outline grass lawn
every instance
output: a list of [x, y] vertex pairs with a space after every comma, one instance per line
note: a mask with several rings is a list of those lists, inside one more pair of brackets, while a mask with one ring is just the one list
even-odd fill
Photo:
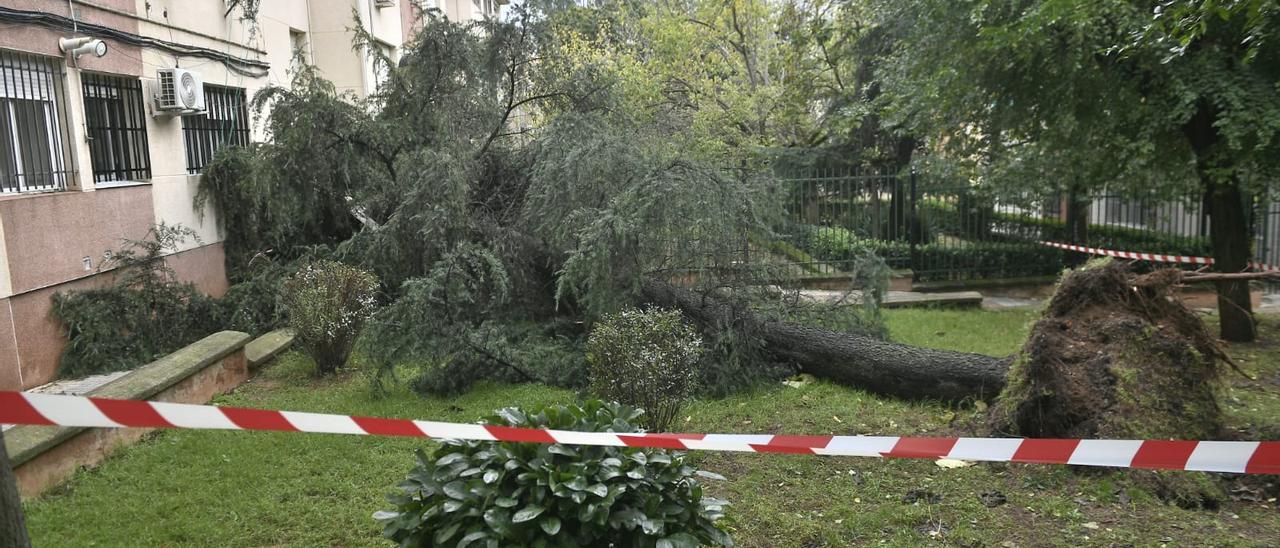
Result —
[[[1039, 545], [1272, 545], [1280, 536], [1280, 512], [1273, 501], [1228, 501], [1216, 510], [1187, 510], [1161, 502], [1120, 475], [1102, 471], [1077, 472], [1058, 466], [984, 464], [945, 470], [928, 461], [775, 455], [703, 453], [694, 456], [703, 467], [728, 477], [710, 484], [712, 494], [732, 501], [727, 523], [741, 546], [838, 546], [858, 544]], [[36, 546], [141, 545], [387, 545], [369, 515], [383, 506], [382, 496], [409, 470], [418, 440], [311, 434], [169, 431], [123, 451], [96, 470], [81, 473], [66, 486], [25, 506]], [[724, 399], [697, 401], [687, 408], [681, 430], [707, 432], [910, 435], [948, 432], [978, 411], [923, 402], [903, 402], [817, 381], [799, 388], [769, 387]], [[403, 389], [385, 398], [372, 398], [366, 384], [354, 374], [321, 381], [308, 377], [306, 358], [291, 352], [234, 393], [216, 400], [218, 404], [468, 422], [500, 406], [574, 402], [574, 393], [540, 386], [483, 385], [456, 399], [425, 399]], [[1032, 312], [897, 310], [886, 312], [895, 339], [912, 344], [1001, 355], [1016, 351], [1033, 316]], [[1224, 403], [1234, 424], [1280, 425], [1280, 346], [1265, 342], [1231, 349], [1257, 381], [1231, 376]], [[904, 502], [913, 489], [937, 494], [936, 502]], [[988, 508], [979, 495], [999, 491], [1008, 503]], [[1263, 326], [1268, 340], [1280, 340], [1276, 321]]]

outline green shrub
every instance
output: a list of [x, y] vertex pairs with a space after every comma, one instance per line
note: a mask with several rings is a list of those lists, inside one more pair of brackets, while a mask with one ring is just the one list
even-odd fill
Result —
[[696, 366], [703, 351], [701, 337], [683, 321], [679, 311], [649, 308], [642, 310], [627, 310], [604, 317], [593, 329], [587, 343], [587, 360], [590, 365], [590, 390], [602, 398], [642, 408], [646, 413], [645, 426], [651, 431], [665, 431], [675, 419], [684, 403], [694, 393]]
[[[1003, 212], [987, 212], [977, 217], [990, 223], [990, 228], [984, 232], [986, 239], [1008, 243], [1043, 240], [1076, 243], [1096, 247], [1128, 251], [1206, 256], [1212, 254], [1212, 247], [1207, 237], [1174, 235], [1153, 230], [1102, 224], [1090, 224], [1087, 228], [1087, 242], [1072, 242], [1067, 233], [1066, 223], [1062, 219], [1030, 217], [1026, 215]], [[931, 226], [932, 230], [954, 236], [961, 236], [973, 232], [965, 227], [965, 219], [956, 205], [937, 199], [928, 198], [920, 200], [917, 207], [922, 223]]]
[[[1087, 231], [1087, 246], [1127, 251], [1205, 256], [1212, 255], [1212, 246], [1207, 237], [1174, 235], [1147, 229], [1110, 225], [1090, 224]], [[1005, 213], [997, 213], [994, 218], [995, 227], [999, 231], [1030, 238], [1064, 242], [1069, 241], [1064, 221], [1057, 219], [1039, 219]]]
[[915, 274], [918, 281], [943, 281], [984, 277], [989, 278], [1010, 278], [1058, 275], [1065, 266], [1066, 252], [1058, 249], [1027, 242], [973, 242], [960, 245], [932, 244], [917, 247], [918, 257]]
[[895, 268], [903, 268], [911, 266], [910, 244], [905, 241], [891, 241], [863, 238], [848, 230], [837, 227], [818, 227], [801, 225], [793, 229], [796, 240], [816, 258], [831, 262], [855, 262], [870, 254], [878, 256], [889, 266]]
[[939, 281], [983, 277], [998, 278], [1056, 275], [1065, 265], [1066, 252], [1027, 240], [1011, 238], [999, 241], [954, 242], [920, 245], [916, 247], [914, 260], [909, 242], [862, 239], [843, 229], [836, 227], [799, 227], [797, 233], [802, 234], [813, 256], [825, 261], [851, 263], [868, 253], [881, 257], [888, 264], [895, 267], [910, 267], [915, 270], [916, 282]]
[[103, 265], [103, 269], [114, 269], [115, 281], [108, 287], [55, 293], [53, 297], [54, 312], [64, 325], [68, 340], [59, 363], [59, 377], [72, 377], [131, 369], [167, 354], [221, 329], [221, 313], [217, 304], [191, 284], [178, 282], [176, 274], [164, 260], [166, 254], [176, 251], [184, 241], [196, 235], [190, 228], [160, 224], [153, 227], [144, 240], [130, 240]]
[[224, 323], [223, 329], [237, 330], [257, 335], [288, 325], [288, 315], [282, 300], [285, 280], [296, 272], [303, 261], [274, 261], [264, 257], [250, 263], [240, 271], [241, 281], [230, 286], [219, 302]]
[[[383, 526], [383, 535], [403, 546], [547, 546], [684, 547], [733, 545], [729, 535], [716, 526], [726, 502], [704, 498], [693, 467], [685, 463], [683, 455], [659, 449], [448, 440], [428, 453], [418, 452], [418, 463], [389, 499], [395, 509], [373, 514]], [[620, 405], [591, 401], [580, 407], [550, 406], [528, 414], [516, 408], [503, 409], [483, 422], [496, 425], [594, 432], [635, 432], [640, 411]]]
[[346, 363], [365, 320], [373, 313], [376, 303], [377, 279], [372, 274], [352, 266], [332, 261], [318, 261], [306, 265], [284, 282], [282, 299], [288, 311], [290, 324], [303, 348], [315, 361], [318, 375], [331, 373]]

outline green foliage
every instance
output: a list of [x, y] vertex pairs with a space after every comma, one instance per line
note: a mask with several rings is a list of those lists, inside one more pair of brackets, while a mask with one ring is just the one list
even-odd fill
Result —
[[711, 284], [743, 285], [746, 277], [764, 273], [744, 272], [740, 265], [749, 232], [762, 232], [781, 211], [778, 202], [772, 199], [777, 183], [769, 174], [750, 168], [727, 171], [719, 162], [697, 156], [678, 136], [670, 137], [670, 125], [680, 122], [663, 118], [647, 121], [621, 119], [597, 113], [563, 114], [539, 141], [525, 213], [533, 232], [567, 254], [557, 282], [557, 298], [577, 300], [592, 319], [636, 303], [641, 282], [648, 276], [662, 276], [697, 271]]
[[[546, 321], [514, 323], [489, 323], [471, 335], [477, 350], [445, 337], [431, 339], [440, 348], [448, 348], [456, 350], [418, 367], [417, 377], [412, 379], [412, 386], [418, 393], [440, 396], [455, 396], [464, 392], [480, 381], [515, 383], [534, 381], [548, 385], [575, 389], [584, 387], [588, 376], [580, 325], [564, 318]], [[384, 389], [379, 383], [375, 388]], [[407, 360], [403, 354], [399, 359]]]
[[[1207, 237], [1195, 236], [1178, 236], [1154, 230], [1106, 224], [1089, 224], [1087, 228], [1087, 242], [1076, 242], [1069, 236], [1065, 221], [1054, 218], [1039, 218], [1004, 212], [991, 211], [977, 219], [988, 225], [982, 231], [988, 240], [1004, 242], [1033, 241], [1049, 241], [1074, 243], [1115, 250], [1205, 256], [1213, 253]], [[964, 218], [975, 216], [962, 214], [955, 205], [936, 200], [924, 200], [919, 203], [920, 216], [938, 232], [958, 236], [966, 233]]]
[[[583, 10], [543, 2], [516, 10], [505, 21], [453, 22], [431, 11], [397, 63], [385, 58], [368, 34], [358, 30], [356, 43], [388, 71], [385, 83], [365, 100], [338, 94], [312, 70], [301, 70], [290, 90], [271, 88], [254, 97], [255, 108], [272, 107], [265, 123], [272, 142], [222, 155], [206, 176], [199, 199], [211, 202], [224, 221], [233, 273], [267, 250], [288, 262], [309, 245], [332, 246], [335, 258], [370, 270], [384, 282], [392, 303], [368, 325], [366, 353], [382, 372], [373, 380], [379, 389], [397, 364], [426, 364], [415, 384], [421, 391], [450, 393], [485, 378], [561, 383], [580, 370], [581, 360], [558, 359], [570, 345], [546, 337], [521, 335], [518, 324], [565, 315], [591, 322], [641, 301], [640, 286], [648, 278], [694, 277], [701, 289], [791, 285], [796, 273], [784, 265], [744, 266], [750, 233], [769, 239], [782, 202], [759, 146], [800, 134], [808, 102], [780, 95], [787, 72], [771, 5], [759, 2], [729, 6], [704, 1], [690, 6], [618, 5], [619, 10]], [[717, 390], [779, 370], [766, 362], [756, 338], [724, 326], [709, 338]], [[745, 291], [729, 293], [735, 300], [755, 298]], [[694, 62], [686, 45], [707, 55]], [[713, 33], [686, 33], [692, 28], [714, 28]]]
[[307, 246], [332, 246], [349, 238], [359, 226], [348, 198], [353, 196], [367, 178], [378, 176], [375, 160], [361, 146], [362, 138], [355, 134], [369, 116], [350, 97], [339, 95], [330, 83], [318, 77], [311, 69], [305, 68], [296, 75], [289, 89], [267, 87], [254, 97], [253, 106], [259, 113], [269, 104], [272, 112], [265, 125], [269, 141], [246, 148], [232, 147], [221, 150], [203, 172], [194, 204], [197, 211], [203, 211], [207, 204], [213, 207], [224, 235], [230, 276], [235, 277], [258, 255], [272, 255], [288, 260], [304, 255]]
[[830, 261], [845, 261], [857, 256], [872, 252], [872, 240], [857, 237], [848, 229], [837, 227], [817, 227], [809, 230], [806, 238], [807, 248], [813, 256]]
[[[971, 277], [1008, 278], [1058, 275], [1066, 265], [1067, 252], [1058, 249], [1027, 242], [973, 242], [962, 245], [932, 244], [917, 247], [921, 269], [918, 277], [919, 281], [941, 281]], [[905, 245], [899, 248], [898, 253], [910, 253], [909, 249], [903, 249]]]
[[1065, 266], [1066, 252], [1027, 240], [1002, 241], [950, 242], [919, 245], [915, 249], [916, 259], [911, 259], [912, 250], [909, 242], [862, 239], [839, 227], [810, 228], [808, 239], [812, 255], [825, 261], [848, 262], [869, 254], [880, 257], [890, 265], [917, 265], [917, 281], [938, 281], [964, 277], [969, 274], [980, 274], [985, 277], [1013, 277], [1055, 275]]
[[282, 300], [288, 311], [290, 323], [301, 345], [316, 363], [317, 373], [322, 375], [332, 373], [345, 364], [351, 353], [365, 321], [373, 312], [376, 306], [377, 278], [366, 271], [341, 263], [330, 261], [319, 261], [305, 265], [283, 282]]
[[[465, 246], [439, 260], [427, 275], [410, 279], [400, 287], [400, 297], [372, 318], [364, 346], [381, 373], [375, 380], [375, 388], [381, 389], [382, 378], [393, 372], [396, 365], [410, 360], [431, 364], [418, 385], [426, 393], [452, 394], [495, 372], [491, 365], [510, 365], [528, 381], [536, 380], [513, 364], [504, 361], [491, 350], [493, 329], [499, 329], [502, 324], [491, 322], [489, 318], [506, 306], [509, 298], [509, 280], [505, 266], [488, 248]], [[457, 374], [469, 368], [474, 370], [469, 374]]]
[[177, 250], [184, 241], [196, 235], [190, 228], [161, 224], [152, 228], [144, 240], [128, 240], [102, 268], [111, 270], [116, 280], [108, 287], [55, 293], [53, 300], [55, 313], [65, 326], [68, 340], [59, 363], [59, 376], [73, 377], [135, 368], [221, 329], [218, 304], [189, 283], [179, 283], [174, 272], [165, 261], [164, 256]]
[[875, 2], [878, 19], [906, 21], [903, 44], [892, 54], [891, 74], [886, 80], [887, 112], [921, 134], [932, 136], [950, 158], [966, 165], [985, 182], [1014, 193], [1036, 187], [1100, 187], [1176, 195], [1218, 184], [1261, 186], [1269, 184], [1279, 168], [1280, 97], [1274, 85], [1280, 78], [1280, 51], [1270, 39], [1280, 12], [1262, 2], [1149, 2], [1073, 0], [1033, 2], [914, 0], [906, 2]]
[[[1152, 230], [1112, 225], [1090, 224], [1087, 230], [1087, 244], [1094, 247], [1127, 251], [1203, 256], [1212, 255], [1212, 247], [1207, 237], [1193, 236], [1177, 236]], [[1057, 219], [1037, 219], [1003, 213], [995, 213], [994, 222], [997, 231], [1027, 234], [1032, 233], [1039, 234], [1041, 239], [1060, 242], [1069, 241], [1065, 223]]]
[[[418, 464], [398, 487], [400, 492], [388, 496], [395, 509], [373, 514], [383, 526], [383, 535], [405, 546], [474, 545], [666, 547], [731, 546], [729, 535], [716, 526], [727, 502], [706, 498], [694, 477], [698, 470], [686, 463], [683, 454], [657, 449], [446, 440], [428, 453], [418, 451]], [[592, 432], [637, 432], [633, 422], [643, 413], [620, 405], [592, 401], [581, 406], [549, 406], [527, 413], [517, 408], [504, 408], [483, 421], [493, 425]]]
[[251, 261], [241, 269], [240, 274], [244, 278], [239, 283], [233, 284], [219, 301], [222, 309], [223, 329], [237, 330], [252, 334], [261, 334], [287, 325], [288, 314], [281, 299], [284, 292], [283, 285], [284, 281], [297, 270], [299, 262], [275, 261], [264, 258], [258, 261]]
[[616, 401], [645, 410], [644, 425], [648, 431], [667, 431], [678, 416], [685, 402], [694, 392], [696, 377], [695, 369], [703, 353], [701, 339], [696, 332], [684, 322], [679, 311], [648, 308], [641, 310], [626, 310], [607, 316], [593, 327], [586, 348], [590, 371], [591, 392], [605, 400]]

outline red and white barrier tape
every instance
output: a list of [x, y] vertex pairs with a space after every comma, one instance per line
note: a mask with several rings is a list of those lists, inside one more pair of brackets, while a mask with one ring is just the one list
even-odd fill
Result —
[[0, 423], [114, 428], [127, 427], [281, 431], [588, 445], [647, 447], [670, 449], [936, 459], [943, 458], [972, 461], [1017, 462], [1258, 474], [1280, 474], [1280, 441], [1207, 441], [893, 437], [889, 436], [808, 436], [756, 434], [627, 434], [603, 432], [584, 432], [281, 411], [0, 391]]
[[[1106, 256], [1128, 259], [1170, 263], [1208, 265], [1214, 264], [1214, 259], [1210, 257], [1160, 254], [1103, 249], [1056, 242], [1040, 241], [1040, 244], [1051, 247], [1095, 255]], [[1247, 264], [1250, 269], [1264, 271], [1280, 271], [1280, 267], [1269, 265], [1257, 262], [1251, 262]]]

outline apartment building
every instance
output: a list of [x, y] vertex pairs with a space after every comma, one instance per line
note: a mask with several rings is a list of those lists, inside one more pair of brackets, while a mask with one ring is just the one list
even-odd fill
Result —
[[108, 284], [112, 274], [101, 265], [127, 239], [141, 239], [158, 222], [188, 226], [200, 235], [167, 258], [180, 277], [216, 297], [227, 289], [222, 241], [214, 211], [196, 211], [192, 204], [203, 168], [219, 149], [263, 138], [247, 106], [254, 93], [268, 85], [288, 85], [295, 55], [301, 55], [341, 90], [364, 96], [376, 90], [379, 76], [368, 54], [352, 49], [353, 28], [366, 28], [387, 54], [396, 59], [421, 9], [437, 8], [454, 20], [497, 15], [497, 0], [260, 0], [256, 21], [244, 20], [241, 0], [0, 0], [0, 389], [26, 389], [54, 380], [66, 335], [52, 310], [52, 294]]

